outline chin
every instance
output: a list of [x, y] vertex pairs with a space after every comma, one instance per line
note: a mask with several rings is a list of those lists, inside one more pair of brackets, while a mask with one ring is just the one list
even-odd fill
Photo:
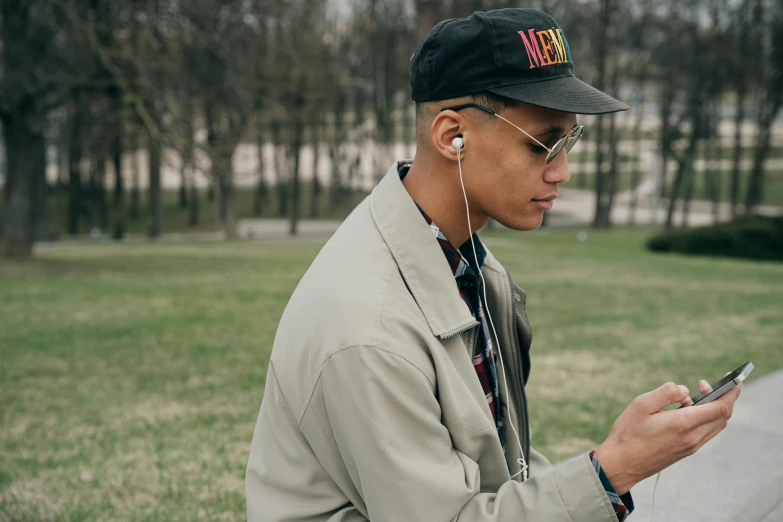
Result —
[[543, 219], [543, 211], [531, 214], [527, 214], [520, 216], [510, 216], [496, 217], [492, 216], [495, 220], [504, 226], [513, 230], [520, 231], [531, 231], [537, 229], [542, 225]]

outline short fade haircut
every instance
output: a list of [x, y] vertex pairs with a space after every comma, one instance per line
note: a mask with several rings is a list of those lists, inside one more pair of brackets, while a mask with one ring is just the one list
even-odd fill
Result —
[[[495, 112], [500, 112], [508, 108], [515, 108], [523, 104], [522, 102], [486, 91], [465, 96], [464, 98], [469, 99], [474, 103], [481, 105]], [[441, 101], [421, 102], [416, 102], [416, 111], [417, 117], [423, 112], [428, 105], [441, 104], [446, 100]]]
[[[466, 103], [475, 103], [491, 110], [497, 113], [509, 108], [515, 108], [524, 104], [522, 102], [486, 91], [450, 100], [441, 100], [416, 103], [416, 130], [417, 138], [425, 131], [424, 127], [430, 123], [438, 111], [450, 105], [456, 105]], [[481, 115], [491, 117], [490, 115], [482, 112]]]

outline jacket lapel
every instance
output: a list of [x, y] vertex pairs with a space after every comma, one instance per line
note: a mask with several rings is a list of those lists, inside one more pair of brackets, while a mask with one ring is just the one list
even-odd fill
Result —
[[383, 238], [390, 250], [410, 291], [423, 314], [433, 334], [443, 339], [457, 334], [478, 324], [459, 295], [453, 274], [436, 240], [399, 177], [397, 161], [371, 193], [370, 204], [372, 216]]

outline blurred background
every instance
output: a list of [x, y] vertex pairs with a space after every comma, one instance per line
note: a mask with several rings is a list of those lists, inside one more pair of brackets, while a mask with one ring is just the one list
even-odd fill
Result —
[[0, 5], [0, 501], [0, 520], [243, 520], [244, 468], [276, 325], [292, 290], [328, 237], [398, 159], [414, 157], [415, 113], [409, 86], [409, 59], [420, 41], [439, 20], [497, 7], [537, 7], [553, 15], [568, 38], [577, 76], [631, 106], [630, 111], [604, 116], [579, 116], [586, 131], [568, 158], [572, 176], [540, 230], [520, 235], [491, 222], [480, 235], [526, 291], [534, 335], [530, 398], [535, 446], [555, 461], [600, 444], [617, 416], [634, 396], [673, 379], [695, 390], [698, 379], [716, 380], [749, 359], [757, 366], [751, 379], [782, 369], [783, 248], [783, 0], [277, 0], [1, 0]]
[[[228, 238], [262, 233], [273, 225], [254, 222], [256, 218], [283, 218], [291, 235], [298, 233], [300, 219], [341, 219], [374, 185], [393, 160], [414, 155], [415, 116], [409, 88], [409, 60], [419, 41], [438, 21], [484, 9], [517, 6], [518, 1], [432, 0], [213, 0], [111, 2], [100, 0], [37, 2], [29, 0], [2, 3], [2, 76], [0, 82], [2, 213], [3, 251], [10, 256], [28, 256], [33, 242], [85, 236], [120, 238], [200, 231], [220, 231]], [[566, 30], [578, 77], [628, 103], [630, 111], [602, 117], [581, 117], [587, 132], [569, 158], [572, 174], [569, 189], [549, 217], [555, 223], [581, 223], [599, 227], [618, 225], [698, 226], [748, 213], [777, 214], [783, 204], [783, 135], [779, 116], [783, 83], [783, 8], [778, 0], [699, 0], [652, 2], [629, 0], [533, 1], [525, 5], [545, 9]]]

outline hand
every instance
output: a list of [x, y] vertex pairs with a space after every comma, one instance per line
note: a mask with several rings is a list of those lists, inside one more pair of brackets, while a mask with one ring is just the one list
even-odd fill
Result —
[[[737, 386], [716, 400], [706, 404], [672, 410], [662, 411], [663, 408], [677, 402], [685, 403], [689, 399], [687, 386], [667, 382], [658, 388], [635, 398], [614, 423], [608, 437], [597, 449], [596, 456], [609, 480], [619, 495], [625, 494], [638, 482], [693, 454], [725, 428], [733, 412], [733, 406], [741, 391], [742, 385]], [[708, 394], [711, 390], [708, 382], [701, 380], [699, 384], [700, 391]]]

